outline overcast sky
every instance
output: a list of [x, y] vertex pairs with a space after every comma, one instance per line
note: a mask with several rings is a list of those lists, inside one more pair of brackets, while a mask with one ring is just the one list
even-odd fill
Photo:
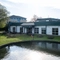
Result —
[[49, 17], [56, 18], [60, 18], [60, 0], [0, 0], [0, 4], [4, 5], [10, 13], [10, 15], [16, 15], [26, 17], [28, 21], [32, 19], [31, 18], [34, 16], [32, 15], [38, 15], [36, 16], [44, 18]]

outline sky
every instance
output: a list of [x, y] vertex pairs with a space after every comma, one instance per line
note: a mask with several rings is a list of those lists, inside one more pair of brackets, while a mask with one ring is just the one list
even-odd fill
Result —
[[0, 0], [0, 4], [4, 5], [6, 8], [10, 13], [10, 15], [16, 15], [24, 17], [28, 18], [27, 19], [27, 21], [30, 21], [33, 17], [35, 15], [39, 16], [37, 17], [48, 18], [46, 17], [53, 18], [60, 18], [60, 0]]

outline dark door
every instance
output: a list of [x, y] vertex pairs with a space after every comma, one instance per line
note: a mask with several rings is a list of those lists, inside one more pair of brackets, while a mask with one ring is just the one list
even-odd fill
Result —
[[21, 27], [20, 29], [20, 33], [23, 33], [23, 28]]
[[15, 27], [13, 27], [13, 33], [17, 32], [15, 31]]
[[27, 28], [27, 34], [32, 34], [32, 28]]

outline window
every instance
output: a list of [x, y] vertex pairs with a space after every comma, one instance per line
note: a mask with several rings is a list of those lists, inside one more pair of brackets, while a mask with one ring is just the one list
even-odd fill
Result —
[[42, 28], [42, 34], [46, 34], [46, 28]]
[[58, 35], [58, 28], [52, 28], [52, 34], [54, 35]]
[[39, 28], [35, 28], [34, 31], [34, 33], [39, 33]]

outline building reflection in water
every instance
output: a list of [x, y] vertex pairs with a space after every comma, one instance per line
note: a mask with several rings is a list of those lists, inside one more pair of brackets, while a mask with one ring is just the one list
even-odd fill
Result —
[[[26, 41], [25, 43], [17, 43], [10, 46], [6, 46], [6, 47], [4, 47], [4, 48], [0, 49], [0, 59], [4, 59], [7, 56], [7, 58], [6, 59], [9, 59], [12, 58], [14, 60], [14, 59], [17, 60], [19, 58], [20, 59], [21, 55], [23, 60], [25, 58], [28, 57], [26, 60], [30, 59], [30, 60], [34, 59], [34, 60], [40, 60], [41, 58], [43, 60], [46, 58], [46, 59], [49, 60], [47, 59], [48, 58], [48, 56], [50, 57], [50, 60], [52, 59], [53, 56], [52, 55], [56, 54], [57, 51], [59, 54], [57, 54], [58, 55], [60, 56], [59, 54], [60, 54], [60, 44], [59, 43], [51, 43], [51, 42], [29, 42], [27, 43]], [[49, 52], [52, 53], [51, 56], [49, 56], [50, 54], [45, 54], [45, 52]], [[58, 57], [54, 56], [54, 58], [53, 58], [54, 60], [60, 59]], [[16, 58], [13, 58], [14, 57], [16, 56]], [[38, 56], [37, 58], [36, 56]], [[52, 51], [54, 51], [52, 52]], [[54, 52], [54, 54], [53, 53]], [[15, 55], [15, 54], [17, 54]], [[20, 56], [20, 57], [19, 57]], [[43, 57], [44, 57], [44, 58]], [[43, 59], [42, 58], [43, 58]], [[56, 58], [56, 59], [55, 58]]]

